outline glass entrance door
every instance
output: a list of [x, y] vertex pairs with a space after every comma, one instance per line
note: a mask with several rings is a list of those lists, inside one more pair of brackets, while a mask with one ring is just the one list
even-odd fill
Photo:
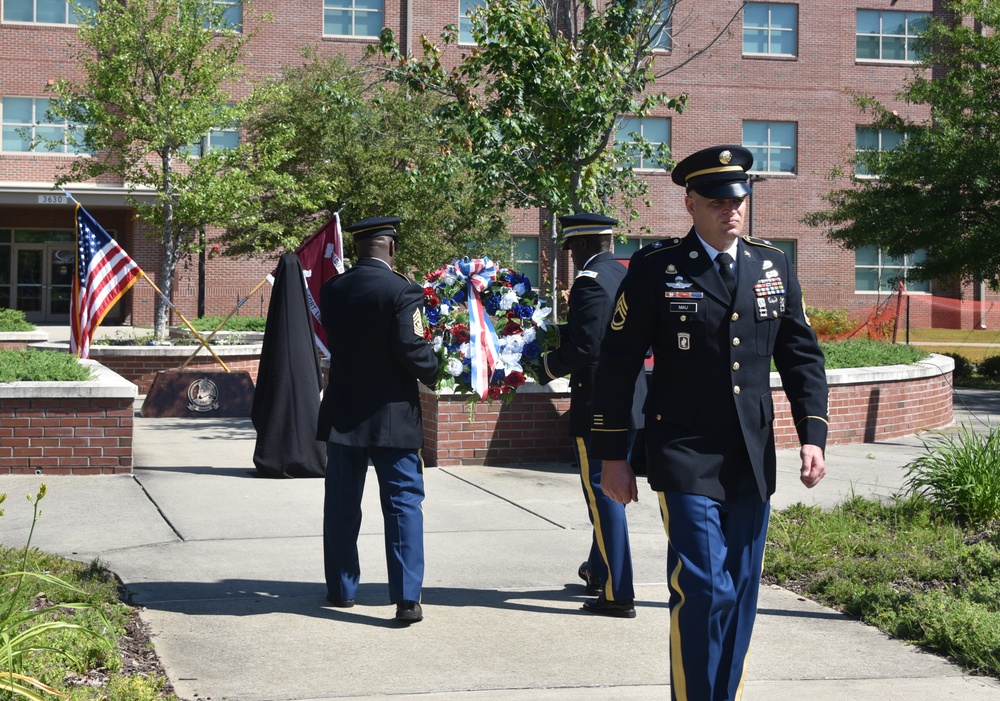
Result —
[[74, 248], [63, 245], [27, 245], [15, 246], [15, 279], [13, 307], [23, 311], [27, 320], [33, 323], [69, 323], [75, 257]]
[[44, 263], [45, 257], [45, 247], [19, 247], [16, 251], [16, 265], [15, 269], [16, 281], [14, 293], [14, 308], [24, 312], [26, 320], [35, 323], [43, 323], [45, 319], [44, 285], [45, 269]]
[[52, 323], [68, 322], [70, 317], [72, 294], [72, 281], [75, 270], [75, 249], [61, 246], [48, 246], [49, 272], [47, 289], [48, 293], [46, 321]]

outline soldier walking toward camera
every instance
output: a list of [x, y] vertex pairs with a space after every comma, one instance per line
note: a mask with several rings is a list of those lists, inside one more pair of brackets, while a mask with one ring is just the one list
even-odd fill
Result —
[[738, 146], [719, 146], [697, 152], [681, 161], [672, 171], [673, 182], [686, 188], [685, 206], [694, 223], [688, 236], [655, 242], [634, 254], [618, 293], [613, 317], [603, 345], [595, 382], [592, 452], [603, 460], [602, 486], [609, 497], [622, 504], [638, 500], [636, 480], [626, 459], [631, 382], [649, 347], [653, 347], [654, 367], [645, 413], [647, 476], [659, 500], [668, 543], [667, 567], [670, 613], [671, 692], [673, 701], [735, 701], [741, 698], [746, 659], [755, 617], [770, 508], [776, 473], [770, 370], [772, 357], [787, 395], [801, 446], [800, 480], [811, 489], [826, 473], [824, 453], [828, 425], [827, 392], [823, 354], [805, 316], [799, 283], [785, 253], [762, 240], [742, 236], [751, 188], [746, 173], [753, 163], [752, 153]]

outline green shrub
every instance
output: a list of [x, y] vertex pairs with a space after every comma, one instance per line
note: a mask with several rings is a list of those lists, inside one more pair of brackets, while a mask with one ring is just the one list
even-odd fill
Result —
[[927, 452], [907, 465], [906, 488], [912, 493], [924, 496], [944, 512], [960, 520], [976, 525], [986, 524], [1000, 518], [1000, 427], [992, 427], [988, 433], [977, 434], [968, 426], [963, 425], [955, 435], [935, 434], [930, 438], [922, 439]]
[[868, 339], [849, 339], [842, 341], [820, 343], [826, 358], [826, 369], [866, 367], [873, 367], [900, 364], [912, 364], [925, 358], [930, 354], [916, 346], [901, 344], [896, 344]]
[[1000, 356], [991, 356], [985, 358], [978, 366], [979, 374], [984, 377], [992, 379], [1000, 378]]
[[[266, 318], [257, 316], [234, 316], [227, 320], [221, 330], [228, 331], [255, 332], [264, 332], [266, 324]], [[220, 316], [208, 316], [195, 319], [189, 319], [192, 326], [199, 332], [211, 332], [222, 322], [224, 317]]]
[[77, 357], [64, 352], [42, 351], [34, 349], [20, 350], [0, 350], [0, 383], [6, 383], [24, 381], [84, 381], [93, 379], [90, 368], [79, 363]]
[[856, 324], [846, 310], [840, 309], [827, 310], [807, 306], [805, 310], [814, 331], [819, 335], [834, 335], [852, 330]]
[[955, 364], [953, 375], [956, 379], [961, 378], [969, 378], [977, 371], [977, 366], [965, 357], [957, 353], [944, 353], [944, 355], [953, 359]]
[[33, 331], [37, 328], [32, 324], [26, 321], [23, 311], [5, 308], [0, 308], [0, 332], [24, 332]]

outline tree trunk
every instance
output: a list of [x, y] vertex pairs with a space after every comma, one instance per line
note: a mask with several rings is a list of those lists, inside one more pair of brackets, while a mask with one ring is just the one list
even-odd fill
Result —
[[167, 340], [169, 318], [175, 270], [179, 257], [179, 237], [174, 228], [173, 207], [172, 155], [169, 151], [162, 156], [163, 172], [163, 206], [162, 259], [160, 275], [160, 287], [162, 295], [157, 298], [154, 320], [154, 338], [159, 341]]

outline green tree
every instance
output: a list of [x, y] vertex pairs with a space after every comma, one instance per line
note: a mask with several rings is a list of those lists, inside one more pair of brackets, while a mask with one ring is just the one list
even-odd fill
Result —
[[539, 207], [547, 214], [551, 246], [549, 283], [553, 300], [556, 295], [556, 215], [587, 210], [608, 212], [620, 208], [619, 218], [630, 222], [639, 215], [634, 203], [641, 200], [648, 206], [648, 184], [625, 165], [637, 152], [669, 169], [673, 167], [666, 144], [653, 146], [633, 132], [627, 149], [614, 149], [614, 137], [622, 116], [645, 117], [661, 106], [680, 112], [686, 104], [686, 95], [672, 97], [654, 85], [654, 81], [688, 61], [656, 74], [653, 47], [670, 34], [679, 0], [611, 0], [599, 11], [595, 0], [503, 0], [477, 5], [471, 16], [471, 34], [478, 46], [463, 53], [461, 64], [449, 71], [445, 53], [457, 40], [457, 27], [447, 27], [439, 45], [422, 37], [422, 58], [403, 55], [390, 30], [383, 31], [379, 50], [390, 76], [417, 89], [434, 92], [446, 98], [439, 114], [461, 125], [468, 157], [484, 186], [500, 193], [507, 205], [522, 208]]
[[[78, 143], [93, 156], [75, 159], [57, 181], [59, 185], [111, 175], [128, 184], [140, 218], [156, 228], [163, 246], [159, 287], [168, 299], [172, 294], [176, 267], [182, 255], [196, 245], [194, 234], [215, 212], [201, 194], [203, 183], [214, 180], [215, 159], [199, 159], [194, 148], [211, 129], [228, 127], [241, 115], [230, 103], [228, 87], [240, 75], [242, 48], [254, 33], [226, 30], [226, 7], [211, 0], [100, 0], [97, 13], [72, 2], [81, 19], [77, 37], [80, 44], [74, 55], [81, 79], [63, 78], [51, 88], [58, 97], [51, 111], [79, 126]], [[155, 336], [165, 338], [170, 305], [158, 298], [155, 313]], [[245, 12], [250, 3], [238, 0], [234, 4]]]
[[[307, 54], [303, 65], [287, 67], [280, 76], [260, 84], [246, 106], [245, 138], [239, 149], [219, 155], [226, 175], [217, 181], [221, 187], [241, 192], [238, 205], [220, 217], [227, 220], [224, 238], [230, 253], [251, 253], [294, 248], [339, 209], [346, 223], [373, 216], [397, 215], [402, 217], [399, 267], [426, 271], [462, 255], [483, 254], [502, 260], [509, 258], [510, 240], [505, 234], [504, 209], [494, 194], [477, 186], [463, 159], [456, 157], [433, 112], [441, 100], [432, 94], [418, 94], [407, 87], [384, 83], [368, 66], [351, 64], [344, 57], [320, 58]], [[210, 195], [209, 200], [226, 201]]]
[[[922, 35], [921, 63], [898, 97], [903, 102], [930, 107], [930, 121], [918, 122], [897, 114], [873, 98], [858, 95], [855, 100], [863, 112], [872, 115], [871, 127], [905, 137], [892, 150], [860, 152], [851, 164], [874, 177], [826, 193], [827, 210], [807, 214], [805, 222], [825, 229], [829, 238], [852, 250], [865, 245], [878, 246], [894, 257], [924, 249], [927, 257], [907, 275], [915, 279], [985, 280], [996, 290], [1000, 281], [1000, 250], [996, 245], [997, 222], [1000, 217], [1000, 69], [1000, 3], [977, 0], [951, 0], [945, 3], [946, 14], [932, 21]], [[852, 172], [834, 172], [835, 179], [851, 180]]]

